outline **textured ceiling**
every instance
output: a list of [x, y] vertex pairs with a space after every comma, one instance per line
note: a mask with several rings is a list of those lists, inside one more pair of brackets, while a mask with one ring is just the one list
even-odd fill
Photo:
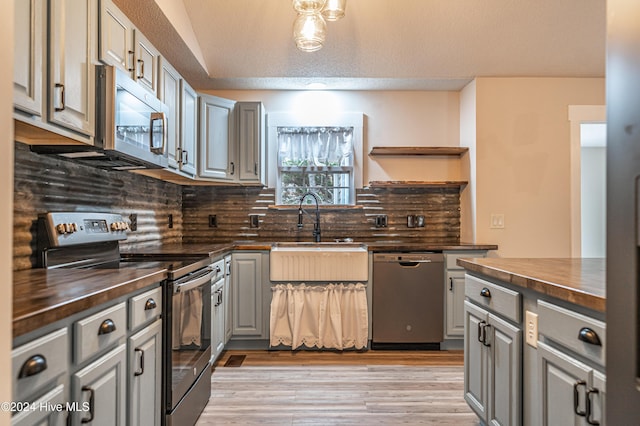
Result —
[[324, 48], [317, 52], [303, 53], [295, 48], [291, 33], [295, 13], [289, 0], [183, 0], [193, 31], [206, 66], [206, 72], [193, 54], [185, 49], [182, 40], [171, 40], [178, 34], [162, 27], [166, 16], [155, 17], [144, 4], [152, 0], [138, 1], [115, 0], [134, 21], [168, 58], [199, 89], [302, 89], [313, 83], [325, 83], [329, 89], [382, 90], [458, 90], [476, 76], [502, 76], [603, 77], [605, 69], [605, 33], [606, 13], [604, 0], [348, 0], [346, 18], [327, 24], [328, 35]]

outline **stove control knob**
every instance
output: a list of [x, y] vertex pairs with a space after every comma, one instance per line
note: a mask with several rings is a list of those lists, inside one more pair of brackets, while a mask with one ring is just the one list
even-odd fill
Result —
[[69, 234], [73, 232], [72, 227], [72, 225], [68, 223], [66, 223], [65, 225], [64, 223], [65, 230], [65, 234]]
[[118, 226], [117, 222], [112, 222], [114, 223], [111, 223], [110, 227], [111, 231], [116, 231], [118, 230]]
[[58, 233], [59, 234], [65, 234], [66, 229], [64, 224], [58, 224], [55, 229]]
[[76, 223], [71, 223], [72, 232], [76, 232], [78, 231], [78, 227]]

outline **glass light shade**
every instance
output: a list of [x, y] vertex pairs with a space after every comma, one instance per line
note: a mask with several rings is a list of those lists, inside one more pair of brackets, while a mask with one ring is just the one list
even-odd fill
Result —
[[320, 13], [303, 13], [298, 15], [293, 25], [293, 35], [297, 48], [306, 52], [312, 52], [321, 49], [326, 38], [326, 24]]
[[327, 21], [335, 21], [343, 17], [344, 17], [346, 8], [346, 0], [327, 0], [325, 5], [322, 11], [322, 14]]
[[325, 6], [326, 0], [293, 0], [293, 8], [299, 13], [315, 13], [321, 11], [324, 6]]

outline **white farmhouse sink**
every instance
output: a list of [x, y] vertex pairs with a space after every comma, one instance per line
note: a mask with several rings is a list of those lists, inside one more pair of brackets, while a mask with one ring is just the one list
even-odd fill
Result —
[[368, 252], [365, 245], [354, 243], [277, 243], [272, 246], [270, 257], [270, 281], [301, 282], [321, 281], [326, 282], [338, 282], [353, 281], [366, 282], [368, 278]]

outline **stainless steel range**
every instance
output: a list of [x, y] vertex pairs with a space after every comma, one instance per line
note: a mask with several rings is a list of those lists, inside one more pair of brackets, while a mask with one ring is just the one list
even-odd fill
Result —
[[209, 256], [203, 256], [120, 253], [119, 241], [126, 239], [130, 228], [119, 214], [84, 212], [56, 212], [40, 215], [38, 222], [38, 265], [45, 268], [85, 268], [89, 269], [120, 268], [167, 268], [168, 279], [163, 284], [163, 398], [162, 405], [165, 409], [164, 424], [168, 425], [194, 425], [209, 399], [211, 375], [210, 360], [211, 287], [214, 275]]

